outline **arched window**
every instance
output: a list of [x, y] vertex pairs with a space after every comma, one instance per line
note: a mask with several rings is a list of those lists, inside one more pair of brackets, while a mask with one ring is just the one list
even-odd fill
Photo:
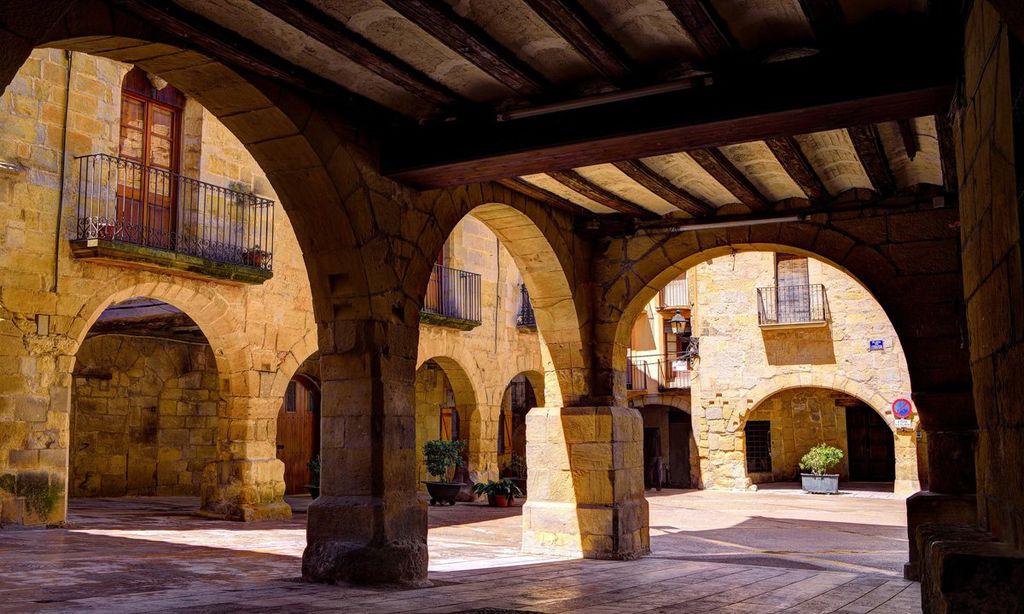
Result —
[[123, 160], [119, 166], [117, 222], [125, 241], [164, 248], [173, 248], [173, 234], [175, 230], [180, 153], [181, 113], [186, 98], [171, 85], [156, 86], [146, 72], [136, 67], [126, 74], [122, 86], [119, 157]]

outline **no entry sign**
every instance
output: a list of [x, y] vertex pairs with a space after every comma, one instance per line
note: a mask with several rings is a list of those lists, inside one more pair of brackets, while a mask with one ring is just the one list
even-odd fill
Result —
[[892, 405], [892, 411], [895, 418], [902, 419], [908, 418], [912, 412], [912, 406], [909, 400], [901, 398], [894, 401]]

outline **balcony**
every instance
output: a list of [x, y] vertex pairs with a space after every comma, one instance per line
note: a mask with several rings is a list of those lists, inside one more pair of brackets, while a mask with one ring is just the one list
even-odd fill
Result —
[[71, 237], [72, 254], [77, 258], [145, 268], [174, 269], [186, 275], [208, 277], [258, 285], [273, 276], [274, 201], [254, 195], [213, 185], [129, 160], [103, 154], [77, 157], [79, 170], [76, 224]]
[[479, 274], [435, 264], [428, 283], [428, 287], [421, 313], [421, 322], [463, 330], [471, 330], [481, 324], [481, 279]]
[[521, 297], [520, 308], [518, 313], [516, 323], [518, 329], [525, 330], [536, 331], [537, 327], [534, 313], [527, 288], [525, 283], [520, 284]]
[[689, 369], [689, 365], [685, 359], [664, 359], [650, 360], [627, 358], [627, 368], [626, 372], [627, 386], [627, 391], [649, 393], [691, 389], [691, 378], [694, 372]]
[[660, 309], [690, 308], [690, 303], [687, 279], [683, 277], [671, 281], [660, 293]]
[[763, 328], [794, 328], [823, 326], [827, 324], [830, 314], [824, 286], [820, 284], [767, 287], [757, 289], [758, 303], [758, 323]]

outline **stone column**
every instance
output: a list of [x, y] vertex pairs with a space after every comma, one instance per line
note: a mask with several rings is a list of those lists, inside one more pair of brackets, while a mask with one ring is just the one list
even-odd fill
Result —
[[540, 407], [530, 410], [527, 416], [528, 499], [523, 510], [523, 550], [528, 553], [560, 555], [602, 559], [632, 559], [650, 553], [648, 505], [643, 492], [643, 420], [637, 409], [602, 405], [598, 407]]
[[[281, 397], [262, 398], [229, 397], [224, 411], [219, 420], [219, 432], [222, 460], [211, 463], [204, 468], [201, 495], [201, 508], [203, 515], [245, 521], [284, 519], [291, 518], [291, 508], [283, 499], [285, 491], [284, 464], [276, 456], [276, 421], [281, 402]], [[258, 389], [259, 374], [254, 374], [254, 383]]]
[[302, 575], [308, 581], [418, 584], [425, 581], [427, 570], [427, 515], [425, 502], [419, 500], [416, 493], [415, 364], [417, 327], [393, 322], [345, 321], [334, 323], [321, 337], [322, 400], [321, 405], [321, 495], [308, 509], [307, 546], [303, 554]]
[[977, 427], [973, 405], [973, 394], [971, 390], [938, 392], [914, 392], [913, 400], [919, 411], [920, 423], [927, 435], [928, 473], [928, 490], [916, 493], [907, 499], [908, 534], [910, 542], [910, 559], [903, 570], [906, 578], [916, 580], [920, 578], [921, 553], [917, 543], [917, 528], [927, 523], [959, 524], [977, 524], [977, 514], [975, 476], [975, 450], [977, 439]]

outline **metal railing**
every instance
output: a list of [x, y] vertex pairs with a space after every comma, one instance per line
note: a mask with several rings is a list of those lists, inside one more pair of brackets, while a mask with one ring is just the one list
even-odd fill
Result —
[[521, 297], [521, 301], [516, 323], [518, 327], [536, 329], [536, 322], [534, 312], [526, 284], [520, 284]]
[[435, 264], [428, 283], [427, 291], [422, 309], [423, 312], [477, 323], [481, 323], [481, 279], [479, 274]]
[[824, 286], [820, 284], [757, 288], [759, 325], [801, 324], [822, 323], [827, 321], [830, 315]]
[[626, 387], [628, 391], [640, 391], [647, 390], [647, 362], [634, 362], [633, 359], [627, 358], [626, 379]]
[[236, 264], [272, 271], [274, 231], [274, 201], [246, 193], [217, 186], [129, 160], [104, 154], [94, 154], [75, 158], [79, 163], [77, 218], [73, 239], [82, 240], [94, 239], [132, 244], [206, 259], [219, 263]]
[[684, 277], [672, 281], [664, 288], [660, 292], [660, 306], [662, 309], [673, 308], [689, 308], [690, 304], [687, 279]]
[[682, 359], [667, 359], [658, 361], [658, 382], [660, 390], [686, 390], [691, 388], [691, 378], [693, 371], [690, 370], [686, 360]]

